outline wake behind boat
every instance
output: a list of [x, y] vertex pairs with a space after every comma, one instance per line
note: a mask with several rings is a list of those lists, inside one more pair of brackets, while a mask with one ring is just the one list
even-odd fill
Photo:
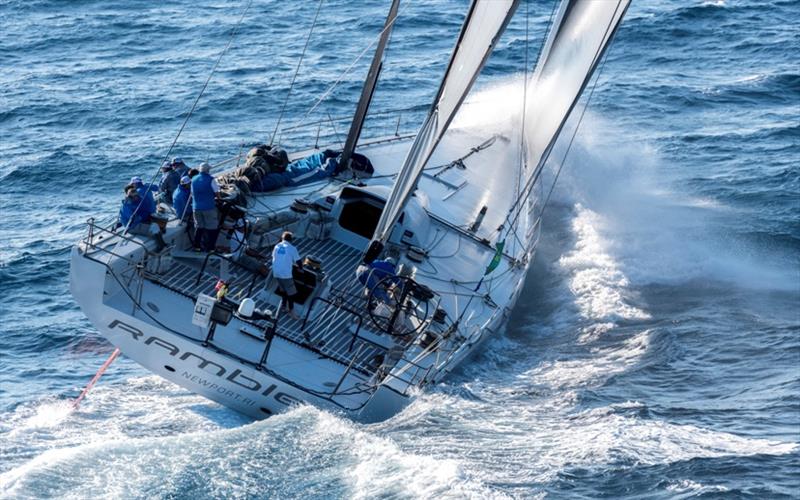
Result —
[[[315, 149], [284, 156], [273, 143], [253, 149], [245, 159], [239, 157], [216, 164], [213, 181], [205, 171], [191, 179], [195, 223], [165, 204], [150, 218], [162, 220], [160, 225], [137, 219], [147, 204], [140, 199], [122, 223], [89, 221], [87, 235], [72, 249], [70, 290], [91, 322], [124, 354], [164, 378], [253, 417], [261, 418], [303, 403], [341, 412], [361, 421], [380, 421], [398, 413], [419, 390], [439, 381], [506, 322], [519, 295], [537, 244], [544, 200], [541, 174], [555, 143], [621, 21], [629, 2], [563, 1], [555, 13], [533, 74], [527, 75], [519, 129], [506, 136], [481, 128], [447, 129], [519, 4], [514, 0], [474, 0], [470, 6], [442, 82], [423, 125], [413, 137], [397, 136], [360, 140], [390, 33], [398, 14], [399, 0], [392, 4], [346, 140], [341, 148]], [[271, 257], [277, 244], [295, 246], [301, 259], [287, 279]], [[220, 185], [214, 206], [204, 207], [199, 192], [202, 183]], [[201, 212], [214, 213], [210, 227]]]

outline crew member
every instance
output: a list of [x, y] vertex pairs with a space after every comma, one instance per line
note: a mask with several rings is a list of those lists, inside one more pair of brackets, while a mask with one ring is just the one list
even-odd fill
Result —
[[140, 176], [135, 176], [131, 178], [129, 185], [134, 187], [140, 196], [144, 200], [142, 204], [150, 214], [156, 213], [156, 205], [153, 193], [158, 191], [158, 187], [154, 185], [145, 186]]
[[173, 193], [178, 186], [181, 178], [181, 176], [173, 167], [170, 163], [164, 162], [161, 168], [162, 176], [159, 185], [159, 191], [161, 198], [161, 200], [169, 205], [173, 205]]
[[179, 157], [173, 157], [171, 164], [173, 169], [177, 172], [180, 177], [187, 176], [189, 169], [183, 160]]
[[389, 302], [390, 298], [387, 291], [390, 287], [398, 282], [396, 270], [396, 261], [391, 256], [381, 260], [375, 260], [368, 265], [359, 266], [357, 270], [357, 278], [366, 288], [368, 292], [372, 292], [375, 297], [384, 302]]
[[142, 198], [137, 190], [134, 186], [130, 185], [126, 189], [126, 194], [123, 200], [119, 215], [119, 225], [127, 229], [128, 233], [154, 237], [157, 245], [156, 251], [162, 250], [166, 245], [161, 234], [160, 229], [157, 224], [151, 222], [153, 211], [144, 203]]
[[185, 224], [188, 237], [193, 247], [196, 247], [194, 231], [194, 224], [191, 200], [191, 180], [187, 175], [181, 178], [179, 186], [175, 190], [173, 194], [173, 208], [182, 224]]
[[195, 243], [201, 251], [210, 252], [214, 250], [219, 230], [218, 213], [215, 200], [220, 188], [215, 178], [210, 175], [210, 165], [205, 162], [198, 167], [199, 173], [191, 180], [191, 193], [193, 214], [196, 231]]
[[181, 222], [192, 222], [192, 207], [190, 202], [191, 198], [191, 179], [187, 176], [185, 176], [180, 179], [180, 184], [174, 191], [172, 197], [173, 201], [172, 206]]
[[284, 295], [284, 302], [290, 316], [295, 319], [300, 319], [293, 309], [294, 305], [294, 300], [297, 294], [297, 290], [294, 281], [292, 270], [294, 265], [300, 261], [300, 256], [296, 248], [292, 243], [293, 239], [293, 234], [286, 230], [281, 237], [281, 241], [274, 248], [272, 254], [272, 272], [278, 283], [280, 289]]

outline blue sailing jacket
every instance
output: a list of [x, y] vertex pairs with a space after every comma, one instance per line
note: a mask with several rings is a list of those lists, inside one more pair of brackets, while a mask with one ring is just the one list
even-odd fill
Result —
[[192, 201], [192, 206], [195, 211], [211, 210], [215, 208], [215, 194], [212, 187], [213, 177], [207, 173], [201, 172], [192, 179], [191, 187]]
[[190, 203], [191, 191], [189, 187], [179, 186], [173, 191], [173, 207], [178, 217], [185, 221], [192, 217], [192, 207]]

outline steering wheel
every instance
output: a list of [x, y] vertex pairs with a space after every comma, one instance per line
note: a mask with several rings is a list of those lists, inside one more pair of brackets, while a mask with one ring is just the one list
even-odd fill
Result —
[[375, 286], [370, 289], [367, 300], [367, 306], [370, 320], [380, 332], [385, 332], [392, 336], [403, 337], [416, 333], [425, 325], [430, 311], [429, 302], [434, 296], [433, 292], [427, 287], [416, 282], [412, 278], [390, 275], [380, 280]]

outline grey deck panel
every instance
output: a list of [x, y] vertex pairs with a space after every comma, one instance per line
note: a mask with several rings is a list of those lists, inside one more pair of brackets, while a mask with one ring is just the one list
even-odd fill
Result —
[[[318, 351], [344, 364], [349, 364], [357, 352], [359, 357], [352, 365], [363, 372], [370, 373], [374, 371], [374, 358], [386, 351], [383, 347], [358, 339], [353, 343], [353, 325], [357, 323], [356, 317], [340, 309], [317, 302], [310, 316], [306, 331]], [[359, 304], [359, 293], [363, 287], [355, 278], [355, 269], [362, 256], [360, 252], [348, 246], [331, 239], [325, 240], [297, 239], [295, 243], [301, 256], [312, 255], [321, 260], [328, 280], [333, 288], [348, 291], [348, 305], [359, 312], [365, 308], [365, 303]], [[214, 288], [219, 277], [219, 265], [217, 261], [209, 261], [198, 285], [197, 280], [202, 262], [177, 257], [166, 272], [159, 274], [147, 274], [146, 278], [153, 282], [178, 291], [190, 297], [196, 297], [200, 294], [214, 295]], [[229, 265], [230, 272], [228, 297], [238, 301], [244, 297], [252, 282], [253, 273], [237, 266]], [[307, 344], [302, 327], [303, 320], [294, 320], [287, 315], [279, 319], [278, 333], [301, 345]], [[266, 278], [258, 276], [253, 291], [259, 291], [263, 286]], [[264, 309], [269, 305], [265, 300], [257, 300], [257, 307]], [[367, 314], [362, 314], [364, 327], [368, 322]]]

